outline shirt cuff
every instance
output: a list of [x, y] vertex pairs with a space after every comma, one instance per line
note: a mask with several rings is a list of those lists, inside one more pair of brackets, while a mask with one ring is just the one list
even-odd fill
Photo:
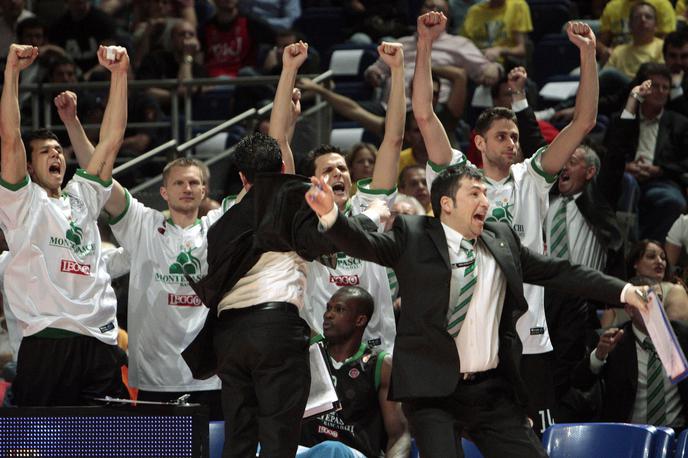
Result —
[[590, 369], [593, 374], [599, 374], [602, 368], [606, 362], [606, 360], [600, 360], [596, 355], [596, 348], [591, 352], [590, 357]]
[[524, 110], [529, 107], [528, 102], [528, 100], [526, 99], [516, 101], [512, 102], [511, 107], [513, 112], [517, 113]]
[[338, 208], [334, 203], [332, 208], [327, 214], [323, 215], [319, 218], [321, 228], [325, 231], [329, 229], [333, 226], [336, 221], [338, 214]]
[[627, 303], [626, 300], [626, 294], [629, 293], [630, 293], [630, 291], [633, 287], [633, 285], [629, 283], [627, 283], [624, 287], [621, 292], [620, 299], [621, 303]]
[[372, 209], [368, 209], [364, 211], [363, 210], [362, 214], [369, 218], [376, 226], [380, 225], [381, 214], [377, 211]]
[[624, 109], [620, 117], [620, 119], [635, 119], [636, 117], [636, 115], [632, 113], [631, 113], [625, 109]]

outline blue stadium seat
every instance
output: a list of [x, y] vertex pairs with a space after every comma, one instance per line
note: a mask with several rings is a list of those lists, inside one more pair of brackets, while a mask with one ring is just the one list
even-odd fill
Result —
[[673, 456], [674, 447], [675, 445], [675, 433], [673, 429], [668, 427], [657, 427], [653, 437], [651, 457], [654, 458], [669, 458]]
[[340, 94], [344, 95], [355, 100], [369, 100], [372, 95], [372, 87], [366, 83], [363, 76], [366, 68], [375, 62], [379, 56], [375, 45], [369, 45], [342, 44], [334, 46], [328, 56], [328, 68], [334, 72], [332, 78], [335, 83], [335, 91]]
[[536, 44], [534, 49], [532, 66], [534, 70], [534, 79], [540, 89], [548, 79], [557, 75], [567, 74], [572, 70], [579, 66], [580, 62], [579, 51], [577, 47], [568, 41], [568, 36], [560, 34], [547, 34]]
[[676, 443], [675, 458], [688, 458], [688, 429], [681, 432]]
[[543, 437], [543, 443], [549, 458], [575, 458], [579, 457], [594, 458], [651, 458], [653, 434], [657, 431], [653, 426], [615, 423], [583, 423], [579, 424], [557, 424], [548, 428]]
[[462, 445], [464, 456], [466, 458], [483, 458], [483, 456], [476, 445], [471, 441], [467, 439], [463, 438], [462, 441]]
[[528, 4], [530, 8], [533, 27], [533, 31], [529, 34], [532, 40], [536, 45], [544, 35], [557, 33], [561, 34], [562, 26], [571, 19], [571, 3], [567, 0], [528, 0]]
[[209, 458], [221, 458], [224, 442], [224, 428], [225, 426], [224, 421], [210, 421], [209, 424]]

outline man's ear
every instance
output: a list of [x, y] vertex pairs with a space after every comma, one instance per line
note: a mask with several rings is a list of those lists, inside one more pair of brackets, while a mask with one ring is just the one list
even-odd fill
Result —
[[243, 187], [246, 187], [248, 183], [248, 181], [243, 172], [239, 171], [240, 180], [241, 180]]
[[161, 196], [167, 203], [168, 201], [168, 194], [167, 190], [165, 186], [161, 186], [159, 190]]
[[442, 210], [443, 210], [447, 213], [451, 213], [454, 207], [454, 203], [452, 199], [448, 196], [442, 196], [440, 199], [440, 206]]
[[592, 179], [596, 174], [597, 173], [597, 169], [595, 166], [591, 166], [586, 169], [585, 177], [586, 181], [588, 181]]
[[361, 327], [365, 328], [367, 326], [368, 322], [368, 317], [365, 315], [358, 315], [356, 318], [355, 323], [357, 327]]
[[482, 153], [485, 151], [486, 147], [486, 143], [485, 139], [482, 135], [478, 134], [476, 134], [474, 138], [474, 141], [476, 146], [478, 150]]

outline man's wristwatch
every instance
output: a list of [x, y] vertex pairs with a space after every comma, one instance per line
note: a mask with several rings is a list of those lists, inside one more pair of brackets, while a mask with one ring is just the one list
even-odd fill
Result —
[[643, 103], [644, 101], [644, 97], [643, 97], [637, 92], [633, 92], [633, 90], [630, 94], [632, 98], [633, 98], [639, 102], [639, 103]]
[[183, 58], [183, 60], [184, 62], [189, 64], [193, 63], [194, 59], [192, 55], [185, 55]]

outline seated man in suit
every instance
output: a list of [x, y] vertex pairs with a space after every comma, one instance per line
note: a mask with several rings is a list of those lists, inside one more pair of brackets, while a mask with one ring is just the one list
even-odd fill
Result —
[[[582, 388], [589, 388], [598, 379], [604, 380], [603, 404], [599, 417], [600, 421], [637, 423], [671, 427], [682, 429], [686, 427], [686, 406], [688, 406], [688, 382], [684, 380], [676, 385], [671, 383], [653, 346], [642, 318], [638, 311], [630, 307], [625, 307], [631, 318], [621, 329], [611, 328], [603, 333], [597, 346], [581, 363], [575, 370], [574, 383]], [[671, 323], [683, 352], [688, 351], [688, 327], [681, 322], [673, 321]], [[659, 295], [661, 290], [656, 282], [646, 277], [637, 277], [631, 281], [636, 284], [653, 284]]]
[[485, 222], [489, 206], [481, 173], [470, 164], [447, 168], [434, 181], [431, 197], [435, 217], [398, 215], [390, 232], [366, 233], [359, 223], [340, 215], [331, 189], [325, 181], [315, 177], [305, 198], [319, 217], [325, 235], [347, 254], [393, 268], [398, 280], [403, 303], [395, 347], [389, 399], [402, 402], [422, 457], [457, 457], [460, 434], [468, 433], [485, 457], [522, 457], [547, 456], [525, 416], [527, 395], [520, 373], [522, 345], [516, 330], [516, 322], [529, 308], [523, 294], [523, 282], [556, 288], [577, 295], [588, 293], [593, 298], [617, 304], [626, 302], [639, 309], [647, 306], [633, 286], [583, 266], [573, 266], [566, 260], [544, 257], [523, 246], [518, 236], [506, 223]]
[[635, 179], [631, 183], [637, 183], [640, 195], [638, 207], [640, 230], [640, 238], [647, 238], [663, 242], [673, 222], [686, 209], [686, 201], [684, 191], [688, 185], [688, 118], [664, 108], [668, 101], [671, 85], [671, 74], [668, 67], [662, 64], [646, 63], [640, 66], [633, 88], [629, 94], [623, 113], [611, 121], [605, 140], [608, 150], [617, 151], [625, 157], [625, 171]]
[[355, 286], [341, 287], [329, 300], [323, 318], [323, 335], [317, 338], [325, 343], [338, 396], [343, 410], [326, 414], [305, 422], [302, 428], [300, 445], [311, 446], [309, 451], [297, 454], [298, 458], [330, 456], [330, 451], [337, 449], [339, 458], [381, 457], [407, 457], [410, 450], [410, 437], [400, 403], [388, 400], [388, 394], [392, 363], [391, 355], [384, 351], [374, 351], [363, 340], [363, 334], [374, 309], [374, 299], [365, 289]]

